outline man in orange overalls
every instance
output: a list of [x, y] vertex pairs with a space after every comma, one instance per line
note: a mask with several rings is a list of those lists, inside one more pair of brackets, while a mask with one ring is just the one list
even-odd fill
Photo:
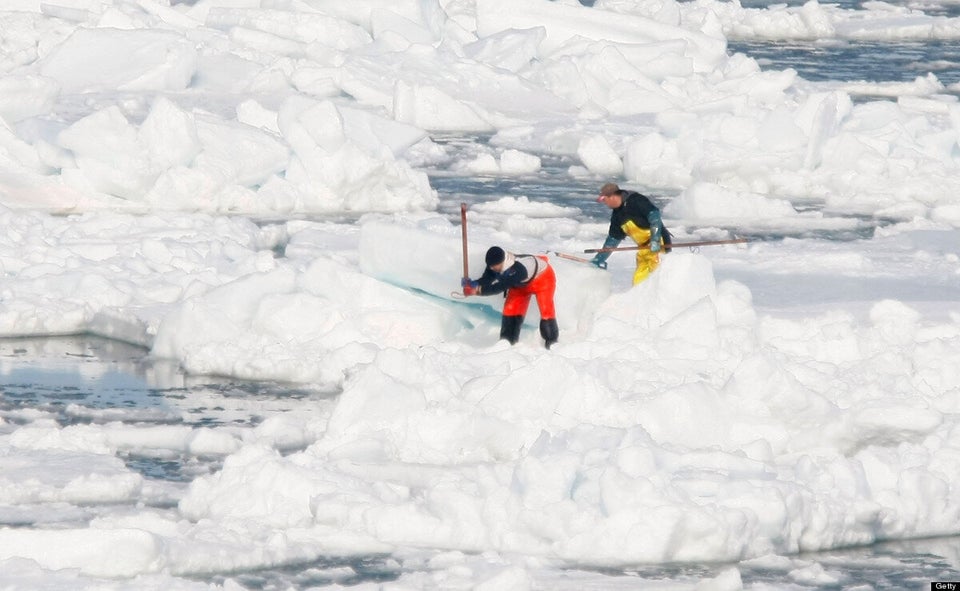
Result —
[[531, 296], [535, 295], [541, 318], [539, 328], [548, 350], [558, 339], [559, 332], [553, 300], [556, 286], [556, 275], [546, 256], [508, 253], [496, 245], [488, 249], [485, 257], [486, 269], [478, 280], [463, 278], [462, 283], [464, 295], [493, 295], [506, 292], [500, 336], [513, 344], [517, 342]]
[[[633, 239], [639, 247], [636, 257], [636, 268], [633, 279], [634, 286], [647, 278], [659, 265], [659, 253], [662, 247], [669, 251], [671, 239], [670, 234], [662, 224], [660, 210], [645, 196], [636, 192], [621, 190], [615, 183], [607, 183], [602, 186], [597, 201], [606, 204], [611, 210], [611, 222], [603, 248], [615, 248], [627, 236]], [[606, 268], [606, 261], [612, 251], [598, 253], [590, 262], [601, 268]]]

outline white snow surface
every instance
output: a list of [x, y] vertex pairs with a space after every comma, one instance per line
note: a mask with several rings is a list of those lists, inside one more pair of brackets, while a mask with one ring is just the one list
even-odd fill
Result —
[[[174, 360], [190, 373], [308, 384], [339, 392], [328, 409], [275, 414], [256, 427], [141, 427], [108, 420], [64, 426], [42, 413], [0, 413], [0, 513], [8, 524], [28, 523], [43, 505], [64, 513], [93, 504], [116, 506], [62, 528], [0, 526], [0, 588], [238, 588], [197, 582], [197, 576], [307, 562], [322, 557], [436, 550], [431, 577], [402, 576], [395, 588], [528, 589], [545, 564], [599, 567], [678, 561], [736, 561], [896, 539], [960, 534], [960, 106], [932, 74], [908, 86], [815, 85], [725, 50], [728, 38], [957, 39], [960, 21], [876, 2], [854, 12], [816, 3], [747, 10], [734, 1], [598, 0], [594, 7], [543, 0], [338, 1], [334, 0], [12, 0], [0, 8], [0, 337], [91, 333], [144, 346], [153, 358]], [[607, 224], [587, 221], [578, 207], [506, 197], [469, 208], [469, 269], [477, 277], [488, 245], [549, 255], [557, 272], [560, 343], [544, 350], [533, 310], [515, 347], [498, 340], [500, 298], [456, 299], [462, 263], [460, 223], [443, 214], [423, 168], [440, 165], [466, 175], [537, 176], [544, 156], [571, 158], [570, 179], [614, 180], [674, 194], [663, 213], [677, 240], [728, 238], [742, 225], [761, 230], [845, 230], [855, 215], [892, 221], [869, 238], [847, 241], [805, 238], [671, 252], [648, 281], [631, 288], [632, 255], [615, 254], [606, 272], [559, 256], [602, 244]], [[152, 483], [118, 459], [129, 450], [202, 454], [222, 458], [222, 467], [179, 488]], [[736, 568], [699, 588], [743, 588]], [[435, 137], [490, 137], [464, 151]], [[857, 92], [897, 97], [889, 101], [854, 102]]]

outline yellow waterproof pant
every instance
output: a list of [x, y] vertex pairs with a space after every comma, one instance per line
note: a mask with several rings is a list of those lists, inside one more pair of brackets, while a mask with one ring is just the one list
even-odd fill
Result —
[[[633, 278], [633, 285], [637, 285], [648, 277], [658, 266], [660, 261], [659, 252], [653, 252], [647, 248], [641, 248], [637, 251], [636, 260], [636, 269]], [[621, 226], [625, 233], [631, 237], [639, 246], [645, 245], [649, 242], [651, 234], [649, 229], [640, 228], [630, 220]]]

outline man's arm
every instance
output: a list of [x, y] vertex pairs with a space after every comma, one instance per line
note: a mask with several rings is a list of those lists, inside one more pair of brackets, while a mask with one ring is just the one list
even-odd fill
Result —
[[527, 271], [525, 266], [519, 263], [515, 263], [510, 268], [498, 274], [489, 269], [487, 269], [478, 281], [480, 289], [479, 295], [493, 295], [501, 293], [520, 284], [527, 279]]
[[[599, 268], [604, 269], [608, 268], [606, 262], [612, 253], [612, 251], [608, 251], [604, 252], [599, 252], [589, 261]], [[622, 240], [616, 238], [609, 234], [603, 245], [604, 249], [617, 247]]]
[[650, 230], [650, 248], [651, 252], [659, 252], [661, 247], [661, 240], [663, 228], [660, 212], [658, 209], [654, 208], [648, 214], [647, 218]]

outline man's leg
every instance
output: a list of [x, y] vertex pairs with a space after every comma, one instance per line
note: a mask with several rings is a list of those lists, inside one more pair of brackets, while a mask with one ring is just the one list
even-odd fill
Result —
[[556, 276], [552, 267], [547, 267], [534, 281], [532, 286], [536, 297], [541, 319], [539, 329], [547, 349], [557, 342], [559, 335], [559, 330], [555, 311], [554, 296], [556, 288]]
[[546, 348], [549, 349], [552, 345], [558, 341], [559, 335], [559, 331], [558, 324], [555, 318], [549, 319], [541, 319], [539, 328], [541, 336], [544, 339]]
[[637, 251], [636, 260], [636, 269], [633, 278], [633, 285], [637, 285], [644, 280], [658, 267], [660, 260], [659, 253], [653, 252], [645, 248], [643, 248]]
[[506, 300], [504, 304], [501, 326], [500, 338], [508, 340], [512, 345], [518, 342], [521, 329], [529, 303], [530, 295], [526, 290], [514, 288], [507, 291]]
[[503, 315], [501, 325], [500, 338], [506, 340], [512, 345], [518, 342], [521, 329], [524, 318], [523, 316], [511, 316]]

